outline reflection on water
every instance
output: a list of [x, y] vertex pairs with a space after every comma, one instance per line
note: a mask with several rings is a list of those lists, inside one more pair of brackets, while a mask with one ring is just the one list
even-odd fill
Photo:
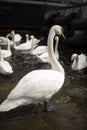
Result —
[[[80, 52], [81, 49], [75, 49], [77, 48], [71, 49], [71, 48], [60, 45], [60, 61], [63, 66], [65, 70], [66, 76], [65, 82], [60, 92], [53, 96], [51, 100], [51, 104], [55, 105], [56, 109], [55, 111], [46, 113], [38, 106], [28, 105], [30, 106], [23, 106], [21, 107], [8, 112], [0, 113], [0, 130], [48, 130], [86, 130], [87, 128], [87, 69], [82, 70], [77, 72], [71, 70], [70, 64], [70, 58], [72, 53], [78, 51]], [[27, 53], [23, 53], [12, 50], [13, 54], [9, 61], [11, 64], [13, 68], [14, 72], [11, 76], [7, 77], [7, 76], [0, 75], [0, 103], [6, 98], [9, 93], [16, 85], [21, 78], [26, 74], [31, 71], [35, 69], [46, 69], [50, 68], [50, 64], [41, 64], [36, 60], [35, 56], [31, 56]]]

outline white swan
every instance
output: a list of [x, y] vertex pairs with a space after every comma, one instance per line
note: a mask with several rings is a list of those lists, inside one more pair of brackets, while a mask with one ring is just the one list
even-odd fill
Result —
[[14, 30], [12, 30], [8, 35], [7, 33], [6, 37], [2, 36], [0, 36], [0, 42], [1, 40], [0, 45], [7, 45], [7, 37], [9, 40], [10, 45], [13, 45], [13, 41], [8, 38], [10, 37], [14, 37], [14, 39], [16, 43], [21, 41], [22, 37], [20, 34], [14, 32]]
[[[42, 63], [50, 63], [48, 51], [40, 55], [36, 55], [37, 60]], [[55, 54], [57, 61], [59, 58], [58, 47], [59, 37], [57, 35], [55, 38], [56, 43], [55, 48]]]
[[7, 50], [1, 49], [1, 55], [5, 58], [10, 57], [12, 54], [10, 46], [9, 39], [7, 38], [6, 37], [7, 41]]
[[0, 111], [8, 111], [22, 105], [25, 105], [33, 103], [34, 104], [44, 101], [45, 109], [47, 112], [47, 101], [56, 93], [60, 90], [64, 82], [65, 77], [65, 73], [63, 68], [59, 62], [57, 60], [54, 53], [53, 44], [53, 39], [57, 33], [60, 37], [62, 32], [62, 27], [57, 25], [54, 25], [50, 30], [48, 37], [48, 42], [47, 40], [48, 47], [48, 51], [52, 68], [53, 69], [43, 70], [35, 70], [31, 72], [30, 72], [23, 77], [19, 82], [15, 88], [11, 91], [7, 98], [0, 106]]
[[41, 45], [43, 46], [37, 46], [35, 49], [34, 42], [34, 36], [33, 35], [31, 36], [32, 40], [32, 47], [30, 51], [30, 54], [33, 55], [39, 55], [43, 53], [48, 51], [48, 50], [47, 46]]
[[13, 36], [13, 41], [14, 45], [13, 46], [15, 50], [21, 50], [19, 51], [23, 50], [21, 51], [26, 50], [30, 50], [31, 49], [32, 39], [29, 40], [29, 37], [27, 33], [26, 36], [26, 42], [19, 45], [17, 47], [16, 44], [14, 37]]
[[4, 75], [9, 75], [13, 73], [13, 71], [12, 67], [9, 63], [8, 61], [5, 61], [1, 53], [1, 47], [0, 49], [0, 73]]
[[75, 55], [74, 53], [71, 57], [71, 61], [73, 61], [72, 65], [71, 66], [72, 70], [80, 70], [86, 67], [87, 67], [87, 56], [86, 55], [82, 53], [79, 55], [75, 53]]

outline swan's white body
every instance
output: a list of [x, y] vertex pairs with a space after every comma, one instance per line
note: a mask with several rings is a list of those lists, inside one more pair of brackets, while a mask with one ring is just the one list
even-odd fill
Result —
[[12, 67], [9, 63], [8, 61], [5, 61], [1, 53], [1, 47], [0, 49], [0, 73], [4, 75], [9, 75], [13, 73], [13, 71]]
[[48, 51], [48, 50], [47, 46], [39, 46], [35, 48], [34, 47], [34, 36], [30, 36], [32, 37], [32, 47], [30, 51], [30, 54], [33, 55], [39, 55], [43, 53]]
[[86, 66], [87, 68], [87, 56], [86, 55], [81, 53], [80, 55], [76, 54], [73, 54], [71, 58], [72, 62], [73, 60], [72, 67], [71, 65], [72, 70], [80, 70], [85, 68]]
[[[37, 60], [42, 63], [50, 63], [48, 51], [40, 55], [36, 55]], [[58, 49], [57, 51], [58, 47], [59, 37], [57, 35], [55, 38], [56, 42], [55, 49], [55, 54], [57, 61], [59, 58]]]
[[10, 47], [9, 39], [7, 37], [7, 42], [8, 46], [7, 44], [7, 50], [1, 49], [1, 55], [5, 58], [10, 57], [12, 54]]
[[43, 53], [48, 51], [47, 46], [39, 46], [37, 47], [33, 50], [30, 51], [30, 54], [33, 55], [39, 55]]
[[50, 30], [48, 37], [48, 42], [47, 40], [48, 46], [48, 51], [52, 68], [53, 69], [43, 70], [35, 70], [27, 74], [21, 79], [17, 85], [10, 93], [7, 98], [0, 106], [0, 111], [8, 111], [22, 105], [26, 105], [32, 103], [37, 103], [41, 101], [48, 101], [55, 93], [59, 91], [62, 86], [64, 82], [65, 76], [64, 70], [63, 68], [57, 60], [54, 53], [53, 46], [53, 39], [56, 34], [61, 35], [62, 31], [62, 27], [57, 25], [54, 25]]
[[40, 55], [36, 55], [37, 60], [42, 63], [49, 63], [49, 57], [48, 52], [46, 52]]
[[32, 40], [32, 45], [31, 49], [29, 53], [32, 55], [39, 55], [43, 53], [48, 51], [48, 50], [47, 46], [37, 46], [35, 49], [35, 41], [33, 40], [35, 40], [33, 35], [30, 36]]

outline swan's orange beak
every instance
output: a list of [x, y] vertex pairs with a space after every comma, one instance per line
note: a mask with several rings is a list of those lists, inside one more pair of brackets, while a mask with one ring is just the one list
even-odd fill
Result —
[[62, 31], [61, 35], [65, 40], [66, 38], [65, 36]]

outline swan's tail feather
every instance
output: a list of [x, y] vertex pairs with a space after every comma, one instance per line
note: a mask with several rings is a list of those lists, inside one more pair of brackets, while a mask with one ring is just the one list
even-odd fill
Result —
[[14, 104], [13, 101], [9, 101], [7, 98], [0, 106], [0, 112], [8, 111], [17, 107], [17, 104]]
[[3, 112], [8, 111], [12, 109], [14, 109], [18, 107], [23, 105], [27, 105], [31, 103], [32, 103], [32, 102], [31, 98], [29, 101], [29, 99], [25, 100], [27, 99], [21, 99], [17, 100], [19, 99], [15, 100], [9, 100], [7, 99], [3, 102], [2, 103], [0, 106], [0, 112]]

